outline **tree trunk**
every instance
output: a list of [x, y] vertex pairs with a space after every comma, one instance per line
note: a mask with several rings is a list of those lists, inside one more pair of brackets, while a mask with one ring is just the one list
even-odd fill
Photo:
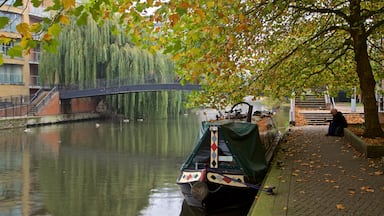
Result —
[[384, 137], [384, 134], [381, 128], [380, 121], [379, 123], [378, 109], [375, 96], [375, 87], [376, 83], [373, 75], [372, 68], [370, 64], [367, 49], [367, 37], [366, 30], [364, 24], [360, 15], [361, 10], [360, 5], [360, 0], [351, 0], [350, 9], [351, 7], [351, 18], [350, 23], [351, 31], [351, 35], [353, 39], [355, 58], [357, 68], [356, 68], [359, 79], [361, 92], [364, 105], [365, 129], [363, 136], [372, 138], [377, 137]]
[[372, 69], [369, 62], [367, 52], [365, 48], [365, 53], [362, 49], [360, 53], [363, 52], [362, 56], [355, 54], [356, 58], [357, 66], [357, 73], [358, 73], [363, 102], [364, 104], [364, 110], [365, 126], [364, 137], [370, 137], [372, 138], [377, 137], [384, 136], [379, 120], [378, 113], [378, 109], [375, 96], [375, 87], [376, 83], [372, 73]]

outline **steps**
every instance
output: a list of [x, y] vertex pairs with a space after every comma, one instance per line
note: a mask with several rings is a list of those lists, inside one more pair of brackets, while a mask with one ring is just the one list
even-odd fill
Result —
[[39, 107], [38, 109], [38, 105], [44, 100], [44, 98], [48, 95], [49, 91], [46, 91], [44, 90], [40, 92], [36, 98], [32, 101], [30, 110], [28, 111], [28, 115], [32, 116], [36, 115], [36, 112], [37, 114]]
[[332, 120], [332, 116], [329, 111], [326, 104], [324, 96], [319, 96], [307, 94], [308, 95], [303, 95], [302, 97], [298, 98], [295, 99], [295, 106], [300, 110], [299, 112], [301, 116], [305, 119], [307, 125], [328, 125], [330, 120]]
[[295, 100], [295, 105], [300, 108], [307, 109], [318, 109], [323, 110], [327, 109], [327, 106], [325, 100], [323, 96], [309, 95], [305, 95], [301, 97], [297, 97]]
[[328, 125], [330, 120], [332, 120], [333, 117], [332, 116], [329, 112], [313, 112], [315, 111], [309, 112], [307, 112], [303, 111], [305, 112], [300, 112], [300, 115], [302, 115], [306, 121], [307, 123], [307, 125]]

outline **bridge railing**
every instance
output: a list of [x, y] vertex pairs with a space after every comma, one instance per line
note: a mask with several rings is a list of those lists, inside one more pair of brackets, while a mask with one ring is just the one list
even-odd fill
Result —
[[59, 90], [73, 90], [92, 89], [96, 89], [114, 87], [143, 84], [158, 84], [175, 83], [179, 83], [179, 80], [174, 76], [157, 77], [153, 75], [153, 76], [138, 77], [120, 78], [113, 79], [109, 80], [103, 79], [98, 79], [90, 81], [84, 81], [76, 83], [70, 84], [59, 84], [58, 87]]

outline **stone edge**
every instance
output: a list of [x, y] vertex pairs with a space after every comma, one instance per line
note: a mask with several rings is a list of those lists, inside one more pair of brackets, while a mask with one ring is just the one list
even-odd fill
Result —
[[369, 145], [365, 142], [359, 137], [346, 128], [344, 130], [344, 135], [345, 137], [357, 151], [363, 154], [367, 157], [369, 158], [382, 157], [384, 156], [384, 146], [370, 145]]

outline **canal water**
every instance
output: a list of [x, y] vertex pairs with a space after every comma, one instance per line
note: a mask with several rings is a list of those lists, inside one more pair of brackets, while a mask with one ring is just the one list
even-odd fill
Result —
[[179, 215], [183, 199], [175, 183], [181, 165], [191, 150], [198, 134], [199, 123], [196, 116], [181, 116], [176, 119], [124, 123], [120, 122], [101, 122], [89, 121], [73, 123], [34, 127], [25, 132], [21, 129], [0, 131], [0, 216], [19, 215], [90, 216], [91, 215], [110, 216], [159, 215]]
[[181, 165], [192, 149], [198, 136], [200, 121], [196, 115], [187, 115], [174, 119], [137, 122], [89, 121], [34, 127], [27, 130], [20, 129], [4, 130], [0, 131], [0, 216], [52, 215], [57, 216], [134, 216], [138, 215], [147, 216], [173, 216], [181, 215], [183, 198], [175, 182]]

